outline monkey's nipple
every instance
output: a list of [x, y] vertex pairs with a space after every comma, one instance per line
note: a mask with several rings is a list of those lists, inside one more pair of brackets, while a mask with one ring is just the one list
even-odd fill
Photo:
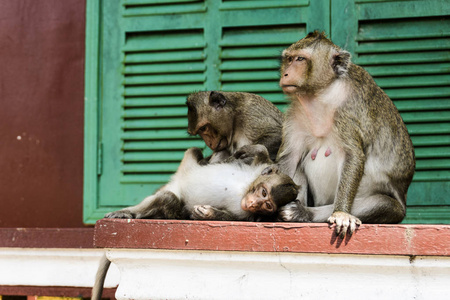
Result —
[[331, 147], [328, 147], [325, 153], [325, 157], [327, 157], [332, 154], [332, 152], [330, 148]]
[[314, 160], [316, 159], [318, 151], [318, 148], [317, 148], [313, 150], [311, 154], [311, 159]]

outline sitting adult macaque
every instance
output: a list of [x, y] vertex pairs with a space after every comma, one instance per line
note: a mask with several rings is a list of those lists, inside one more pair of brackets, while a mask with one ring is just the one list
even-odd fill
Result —
[[[284, 50], [282, 54], [280, 87], [291, 98], [291, 104], [287, 114], [283, 129], [283, 141], [277, 157], [278, 168], [293, 178], [301, 187], [297, 200], [280, 209], [280, 218], [285, 221], [310, 222], [328, 222], [336, 225], [336, 232], [343, 237], [348, 230], [350, 235], [361, 222], [370, 223], [397, 223], [402, 221], [405, 216], [407, 191], [413, 177], [415, 166], [415, 159], [413, 147], [405, 125], [398, 111], [391, 100], [364, 69], [352, 63], [348, 52], [343, 50], [334, 44], [321, 33], [315, 31]], [[309, 194], [309, 200], [313, 200], [314, 207], [307, 207]]]
[[[138, 218], [190, 218], [200, 220], [258, 220], [275, 215], [278, 207], [282, 206], [295, 199], [298, 193], [298, 187], [290, 177], [277, 171], [261, 174], [271, 163], [267, 149], [261, 145], [247, 145], [238, 150], [235, 155], [221, 163], [202, 165], [198, 164], [203, 158], [200, 148], [192, 148], [187, 150], [178, 170], [173, 176], [170, 182], [153, 195], [146, 198], [138, 205], [105, 215], [112, 218], [126, 217], [132, 215]], [[103, 285], [110, 262], [104, 255], [97, 272], [94, 288], [92, 292], [92, 299], [101, 299]]]
[[281, 134], [284, 115], [269, 101], [255, 94], [239, 92], [226, 92], [208, 91], [194, 93], [188, 96], [186, 103], [188, 110], [188, 133], [192, 135], [200, 135], [208, 147], [213, 150], [213, 155], [203, 160], [202, 163], [210, 163], [222, 161], [228, 157], [234, 154], [236, 150], [246, 145], [262, 144], [268, 149], [271, 160], [275, 159], [281, 143]]

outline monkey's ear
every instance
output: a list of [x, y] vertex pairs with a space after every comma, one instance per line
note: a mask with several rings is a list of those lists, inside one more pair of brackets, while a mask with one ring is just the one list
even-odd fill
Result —
[[345, 75], [348, 71], [351, 59], [351, 55], [348, 51], [342, 50], [341, 50], [333, 55], [332, 66], [335, 73], [339, 76]]
[[214, 91], [212, 91], [209, 96], [209, 104], [215, 108], [217, 110], [218, 110], [222, 108], [226, 105], [227, 101], [227, 100], [224, 95], [218, 92]]

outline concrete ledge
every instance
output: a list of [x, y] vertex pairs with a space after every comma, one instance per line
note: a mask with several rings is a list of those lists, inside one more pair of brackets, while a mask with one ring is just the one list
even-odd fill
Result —
[[347, 236], [344, 240], [338, 238], [327, 224], [317, 223], [268, 223], [168, 220], [136, 220], [102, 219], [97, 222], [95, 227], [94, 242], [95, 247], [108, 248], [151, 249], [224, 251], [313, 253], [346, 254], [404, 255], [413, 256], [450, 256], [450, 225], [362, 225], [352, 237]]

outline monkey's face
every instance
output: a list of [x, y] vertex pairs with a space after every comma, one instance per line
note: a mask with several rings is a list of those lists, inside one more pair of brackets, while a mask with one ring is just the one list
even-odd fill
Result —
[[311, 53], [308, 51], [296, 50], [298, 51], [289, 51], [285, 50], [283, 53], [283, 58], [281, 67], [281, 71], [280, 86], [285, 94], [291, 94], [296, 92], [304, 85], [308, 78], [308, 76], [311, 71]]
[[324, 34], [317, 32], [313, 32], [303, 39], [295, 43], [283, 51], [280, 72], [280, 86], [286, 94], [293, 94], [297, 93], [314, 95], [331, 84], [338, 76], [343, 74], [341, 64], [346, 68], [349, 62], [349, 56], [348, 52], [343, 51], [326, 38]]
[[254, 214], [270, 215], [276, 212], [278, 206], [274, 203], [270, 194], [270, 186], [263, 182], [258, 183], [251, 188], [241, 201], [241, 207], [244, 211], [248, 211]]
[[255, 214], [270, 215], [275, 213], [278, 208], [296, 199], [299, 189], [299, 188], [288, 175], [278, 172], [271, 172], [267, 174], [258, 176], [250, 186], [249, 190], [241, 201], [241, 207], [244, 211], [248, 211]]
[[231, 114], [227, 105], [227, 100], [223, 94], [214, 91], [212, 92], [200, 92], [192, 94], [188, 97], [186, 104], [188, 107], [188, 133], [191, 135], [200, 135], [208, 147], [214, 151], [220, 151], [225, 149], [229, 146], [229, 142], [233, 131]]

